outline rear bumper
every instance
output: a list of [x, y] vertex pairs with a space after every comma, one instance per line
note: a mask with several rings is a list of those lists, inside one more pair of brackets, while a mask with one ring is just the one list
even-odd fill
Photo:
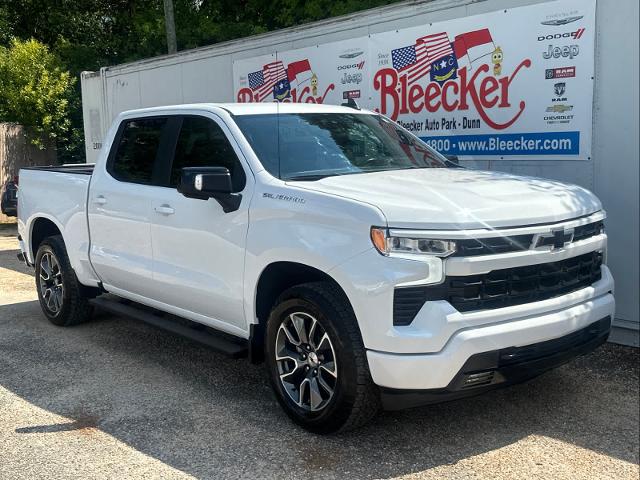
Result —
[[490, 390], [524, 381], [563, 364], [575, 357], [589, 353], [605, 342], [609, 336], [611, 325], [611, 317], [607, 316], [581, 329], [559, 338], [529, 345], [499, 349], [474, 355], [470, 357], [446, 388], [421, 390], [405, 390], [382, 388], [381, 393], [383, 407], [388, 410], [395, 410], [442, 402], [476, 395]]
[[501, 319], [491, 324], [474, 327], [468, 326], [459, 330], [449, 339], [441, 350], [433, 353], [413, 354], [390, 353], [368, 350], [367, 355], [370, 370], [374, 383], [383, 388], [407, 390], [425, 390], [449, 388], [456, 377], [463, 369], [467, 361], [475, 355], [509, 348], [536, 344], [560, 338], [583, 329], [604, 318], [614, 316], [615, 302], [612, 293], [606, 293], [572, 306], [512, 319]]

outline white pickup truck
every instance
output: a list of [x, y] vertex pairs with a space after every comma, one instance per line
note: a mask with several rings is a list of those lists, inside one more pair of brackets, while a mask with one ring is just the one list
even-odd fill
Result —
[[463, 397], [524, 380], [592, 350], [606, 340], [614, 312], [613, 280], [606, 263], [605, 214], [598, 199], [584, 188], [548, 180], [461, 168], [382, 115], [351, 107], [293, 104], [196, 104], [129, 111], [117, 116], [97, 164], [23, 169], [20, 174], [19, 217], [20, 258], [35, 268], [38, 294], [44, 315], [56, 325], [67, 326], [87, 320], [96, 307], [150, 322], [235, 356], [264, 362], [278, 401], [295, 422], [314, 432], [325, 433], [356, 427], [371, 419], [380, 408], [397, 409]]

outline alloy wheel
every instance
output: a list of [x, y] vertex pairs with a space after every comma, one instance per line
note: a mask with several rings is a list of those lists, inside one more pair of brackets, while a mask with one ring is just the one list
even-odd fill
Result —
[[56, 315], [61, 311], [63, 304], [64, 287], [63, 282], [61, 269], [57, 258], [51, 253], [48, 252], [41, 256], [38, 280], [40, 294], [45, 306], [52, 315]]
[[315, 317], [303, 312], [296, 312], [288, 315], [279, 327], [276, 337], [276, 343], [275, 356], [279, 377], [283, 387], [293, 402], [302, 409], [314, 412], [320, 411], [326, 407], [333, 398], [337, 383], [338, 374], [335, 351], [329, 335]]

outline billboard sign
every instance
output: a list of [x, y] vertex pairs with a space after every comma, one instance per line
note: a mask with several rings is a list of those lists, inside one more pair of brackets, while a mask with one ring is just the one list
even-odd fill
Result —
[[389, 116], [442, 153], [482, 159], [589, 159], [591, 151], [595, 26], [595, 0], [560, 0], [375, 34], [350, 40], [347, 49], [342, 41], [234, 62], [234, 90], [237, 101], [289, 101], [339, 104], [350, 98], [358, 99], [360, 105]]
[[370, 75], [367, 54], [367, 38], [363, 37], [344, 42], [335, 42], [306, 48], [277, 52], [273, 54], [234, 61], [233, 68], [235, 97], [237, 102], [271, 102], [275, 101], [328, 104], [339, 104], [350, 98], [368, 100], [368, 87]]

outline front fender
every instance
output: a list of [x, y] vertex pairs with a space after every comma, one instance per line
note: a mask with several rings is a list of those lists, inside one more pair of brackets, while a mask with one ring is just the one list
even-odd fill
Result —
[[301, 189], [280, 183], [269, 186], [259, 185], [252, 201], [246, 252], [244, 293], [247, 324], [257, 323], [256, 304], [257, 285], [261, 274], [271, 264], [277, 262], [295, 262], [327, 273], [336, 266], [371, 248], [370, 227], [376, 225], [386, 225], [386, 219], [376, 207], [348, 199]]

